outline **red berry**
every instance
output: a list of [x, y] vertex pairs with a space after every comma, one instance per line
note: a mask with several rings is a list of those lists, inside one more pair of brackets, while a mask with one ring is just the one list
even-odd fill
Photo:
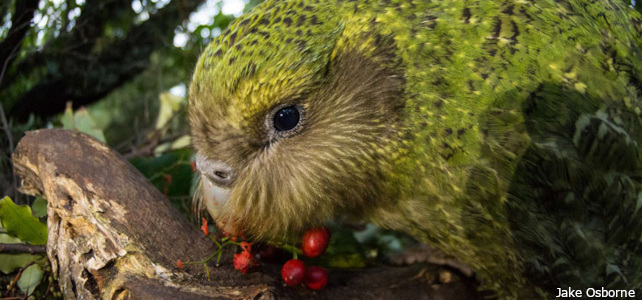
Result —
[[331, 234], [329, 230], [325, 227], [321, 227], [308, 230], [303, 236], [302, 245], [302, 253], [308, 257], [316, 257], [324, 253], [329, 243], [330, 238]]
[[181, 259], [178, 259], [176, 263], [177, 268], [183, 268], [184, 264], [183, 266], [183, 263]]
[[282, 277], [285, 283], [290, 286], [297, 285], [303, 282], [306, 273], [305, 264], [301, 260], [295, 259], [291, 259], [286, 262], [283, 266], [281, 271]]
[[310, 289], [317, 290], [323, 289], [327, 285], [328, 279], [328, 272], [324, 268], [317, 266], [311, 266], [306, 270], [305, 283]]

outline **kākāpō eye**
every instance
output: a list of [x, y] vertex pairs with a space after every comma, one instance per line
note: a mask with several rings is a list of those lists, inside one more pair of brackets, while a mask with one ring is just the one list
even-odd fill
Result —
[[296, 127], [299, 123], [300, 117], [299, 109], [295, 105], [282, 108], [275, 114], [273, 122], [274, 126], [277, 131], [287, 131], [291, 130]]

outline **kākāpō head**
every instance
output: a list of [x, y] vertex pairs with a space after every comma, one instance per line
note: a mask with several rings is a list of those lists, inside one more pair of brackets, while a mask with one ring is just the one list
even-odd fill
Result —
[[[361, 44], [346, 41], [351, 37], [345, 28], [358, 27], [367, 32], [369, 23], [347, 23], [332, 13], [328, 3], [315, 4], [307, 1], [269, 1], [261, 5], [262, 9], [243, 16], [206, 49], [199, 60], [190, 89], [189, 117], [194, 145], [197, 152], [197, 166], [202, 175], [202, 202], [219, 226], [229, 233], [243, 232], [259, 238], [282, 239], [323, 223], [338, 215], [362, 215], [385, 199], [394, 199], [394, 189], [389, 184], [393, 157], [402, 150], [400, 143], [400, 114], [402, 105], [403, 79], [385, 47], [368, 46], [389, 42], [383, 39], [366, 41]], [[361, 39], [368, 40], [367, 33]]]

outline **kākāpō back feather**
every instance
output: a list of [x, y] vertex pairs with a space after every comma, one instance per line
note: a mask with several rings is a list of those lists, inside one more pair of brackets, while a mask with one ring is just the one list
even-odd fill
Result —
[[[636, 113], [618, 100], [592, 99], [576, 91], [553, 85], [543, 85], [533, 93], [524, 106], [526, 124], [531, 137], [531, 144], [522, 157], [512, 181], [507, 204], [507, 213], [516, 245], [525, 260], [525, 267], [531, 282], [545, 287], [549, 291], [570, 288], [584, 290], [588, 288], [626, 289], [639, 289], [642, 284], [642, 250], [640, 246], [640, 234], [642, 230], [642, 173], [640, 145], [642, 138], [642, 124]], [[583, 112], [576, 107], [587, 107]], [[635, 98], [633, 103], [641, 104]], [[566, 99], [562, 103], [556, 99]]]

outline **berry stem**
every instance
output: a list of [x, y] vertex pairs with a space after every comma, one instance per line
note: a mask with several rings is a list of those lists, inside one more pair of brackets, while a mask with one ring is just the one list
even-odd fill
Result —
[[216, 263], [217, 268], [220, 264], [220, 260], [222, 255], [222, 251], [219, 251]]
[[286, 244], [278, 244], [274, 246], [276, 246], [285, 250], [293, 254], [293, 257], [296, 259], [298, 255], [302, 253], [300, 249], [294, 246]]
[[231, 244], [234, 245], [239, 246], [242, 244], [234, 241], [227, 237], [221, 239], [221, 242], [217, 241], [212, 235], [208, 235], [218, 248], [218, 249], [209, 256], [202, 260], [191, 262], [183, 262], [182, 265], [190, 265], [203, 264], [205, 268], [207, 279], [210, 280], [210, 275], [209, 268], [207, 264], [216, 256], [216, 267], [220, 267], [220, 262], [222, 255], [222, 251], [224, 247]]
[[228, 245], [231, 244], [235, 245], [240, 246], [240, 243], [234, 242], [230, 240], [229, 240], [222, 244], [221, 244], [217, 242], [216, 243], [219, 248], [219, 249], [212, 253], [211, 255], [204, 259], [199, 261], [191, 262], [185, 262], [182, 264], [187, 265], [202, 264], [206, 264], [211, 261], [214, 257], [218, 256], [217, 263], [217, 265], [220, 261], [220, 256], [221, 258], [223, 248]]
[[220, 243], [215, 239], [217, 238], [212, 237], [214, 236], [209, 235], [210, 239], [219, 247], [219, 249], [222, 247]]

